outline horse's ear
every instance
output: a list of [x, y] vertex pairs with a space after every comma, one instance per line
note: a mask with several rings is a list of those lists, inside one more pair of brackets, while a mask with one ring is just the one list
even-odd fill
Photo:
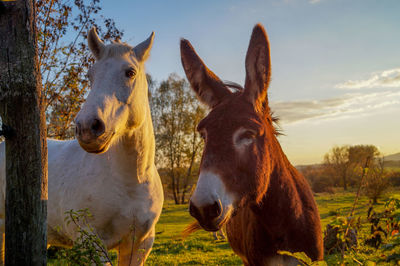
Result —
[[143, 62], [147, 60], [150, 54], [150, 51], [152, 47], [154, 38], [154, 32], [152, 32], [150, 36], [144, 41], [139, 44], [134, 48], [134, 52], [136, 56], [137, 59], [141, 62]]
[[245, 66], [246, 64], [246, 79], [245, 83], [246, 95], [258, 111], [265, 111], [267, 104], [268, 106], [267, 91], [270, 81], [271, 71], [270, 54], [269, 41], [265, 29], [261, 24], [258, 24], [254, 27], [247, 52]]
[[105, 46], [103, 42], [98, 36], [96, 32], [96, 28], [94, 27], [93, 26], [89, 32], [87, 39], [88, 39], [88, 44], [91, 51], [95, 58], [98, 59], [100, 58], [101, 54], [104, 49]]
[[193, 90], [194, 90], [198, 97], [200, 101], [212, 108], [218, 104], [223, 98], [231, 93], [229, 90], [217, 76], [210, 70], [206, 66], [197, 54], [192, 46], [188, 40], [181, 39], [180, 47], [181, 53], [181, 59], [184, 70]]

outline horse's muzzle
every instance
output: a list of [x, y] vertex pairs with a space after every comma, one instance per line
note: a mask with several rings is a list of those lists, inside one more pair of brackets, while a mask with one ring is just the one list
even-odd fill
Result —
[[104, 122], [99, 119], [95, 118], [96, 119], [93, 119], [87, 123], [82, 124], [81, 122], [77, 122], [75, 131], [77, 138], [78, 138], [83, 142], [90, 142], [102, 136], [105, 132], [105, 126]]
[[77, 136], [78, 141], [80, 145], [86, 152], [99, 154], [107, 151], [111, 143], [114, 134], [108, 134], [107, 136], [105, 135], [92, 141], [86, 142], [82, 140]]

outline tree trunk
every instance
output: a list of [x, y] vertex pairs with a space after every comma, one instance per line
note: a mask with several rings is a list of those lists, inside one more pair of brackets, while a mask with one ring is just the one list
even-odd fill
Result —
[[176, 175], [177, 179], [176, 177], [176, 184], [175, 188], [176, 190], [177, 200], [176, 204], [179, 204], [180, 188], [180, 183], [181, 175], [179, 167]]
[[378, 197], [376, 196], [374, 197], [373, 198], [373, 203], [371, 204], [376, 205], [378, 203], [378, 201], [377, 203]]
[[175, 175], [173, 171], [174, 171], [173, 168], [169, 171], [171, 171], [171, 175], [170, 173], [172, 184], [172, 188], [174, 200], [175, 204], [178, 204], [179, 203], [178, 196], [176, 193], [176, 189], [175, 186], [176, 188], [175, 179]]
[[343, 187], [346, 192], [347, 190], [347, 175], [345, 171], [342, 176], [343, 183]]
[[18, 1], [1, 2], [0, 17], [0, 65], [0, 113], [3, 123], [13, 129], [12, 134], [6, 136], [6, 186], [5, 265], [46, 265], [46, 245], [47, 235], [46, 231], [47, 201], [47, 155], [45, 119], [41, 101], [41, 81], [37, 57], [37, 45], [35, 13], [35, 0], [16, 0]]
[[196, 145], [193, 145], [192, 154], [189, 167], [187, 171], [184, 183], [184, 185], [181, 200], [181, 204], [185, 204], [185, 197], [187, 190], [189, 179], [192, 173], [193, 163], [194, 165], [195, 158], [197, 151], [197, 149], [193, 147]]

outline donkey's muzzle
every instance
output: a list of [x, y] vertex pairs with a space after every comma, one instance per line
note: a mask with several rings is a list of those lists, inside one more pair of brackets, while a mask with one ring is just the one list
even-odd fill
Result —
[[195, 206], [192, 201], [190, 201], [189, 206], [189, 211], [190, 215], [196, 219], [203, 228], [207, 231], [218, 231], [220, 228], [219, 219], [222, 213], [222, 208], [221, 203], [216, 201], [212, 204], [207, 205], [200, 207]]

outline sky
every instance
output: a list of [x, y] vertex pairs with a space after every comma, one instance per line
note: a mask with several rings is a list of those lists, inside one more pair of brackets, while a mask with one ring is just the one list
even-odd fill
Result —
[[244, 61], [252, 28], [257, 23], [263, 24], [268, 34], [271, 48], [272, 78], [268, 93], [271, 108], [281, 119], [280, 126], [285, 135], [279, 137], [283, 150], [294, 165], [320, 163], [325, 153], [335, 145], [373, 144], [377, 146], [384, 155], [400, 152], [400, 0], [218, 0], [210, 1], [174, 0], [144, 1], [122, 0], [116, 1], [102, 0], [103, 15], [114, 19], [118, 27], [124, 30], [123, 41], [135, 46], [155, 31], [155, 38], [151, 56], [147, 64], [147, 71], [158, 81], [165, 80], [171, 72], [185, 77], [180, 61], [179, 46], [180, 37], [188, 39], [209, 68], [223, 80], [228, 80], [243, 84], [245, 77]]

